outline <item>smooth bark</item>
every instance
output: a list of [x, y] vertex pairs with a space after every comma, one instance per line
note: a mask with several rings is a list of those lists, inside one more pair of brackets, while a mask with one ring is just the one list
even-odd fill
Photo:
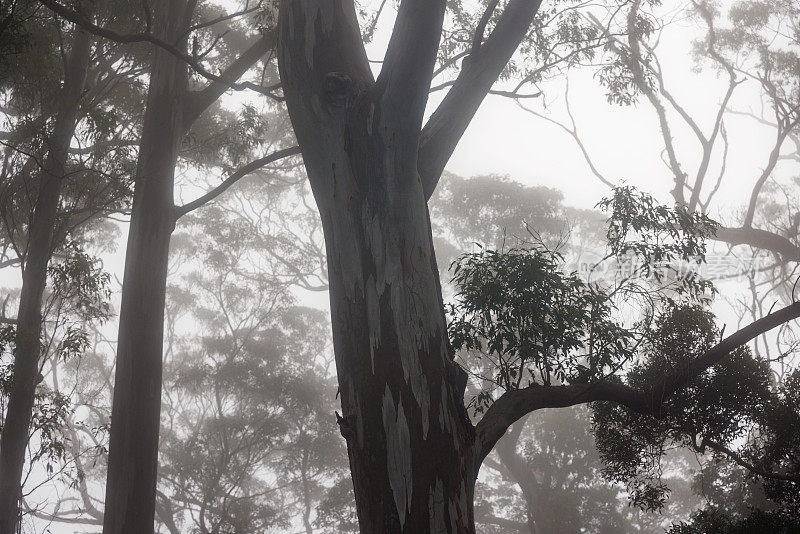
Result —
[[[157, 3], [153, 11], [153, 35], [144, 40], [154, 44], [147, 103], [139, 151], [123, 284], [110, 437], [104, 525], [104, 534], [144, 534], [153, 532], [154, 522], [161, 398], [164, 312], [170, 239], [178, 217], [214, 199], [244, 175], [269, 163], [296, 153], [296, 149], [290, 148], [270, 154], [244, 167], [211, 192], [180, 208], [174, 206], [174, 173], [180, 145], [195, 120], [268, 51], [274, 38], [271, 33], [260, 37], [236, 60], [201, 91], [188, 91], [187, 42], [195, 2], [191, 0], [171, 0]], [[102, 31], [101, 35], [120, 42], [135, 42], [137, 38]], [[71, 19], [84, 24], [78, 16]], [[88, 25], [90, 31], [98, 30]]]
[[[154, 48], [147, 102], [139, 151], [130, 226], [127, 246], [121, 305], [111, 423], [103, 532], [107, 534], [143, 534], [153, 532], [154, 520], [161, 396], [163, 327], [167, 269], [170, 236], [174, 228], [173, 203], [174, 172], [180, 143], [185, 133], [183, 121], [184, 99], [188, 91], [188, 68], [182, 60], [160, 48]], [[154, 5], [154, 31], [156, 36], [185, 48], [187, 39], [177, 40], [186, 34], [191, 18], [186, 0], [171, 0]]]

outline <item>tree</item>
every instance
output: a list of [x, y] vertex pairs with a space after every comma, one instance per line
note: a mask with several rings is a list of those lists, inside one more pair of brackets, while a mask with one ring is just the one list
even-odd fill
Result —
[[[210, 50], [202, 55], [189, 55], [189, 37], [194, 31], [209, 36], [208, 28], [219, 22], [227, 22], [255, 11], [247, 7], [229, 17], [196, 20], [204, 15], [193, 1], [176, 0], [145, 5], [134, 22], [144, 22], [145, 31], [135, 34], [124, 34], [95, 24], [81, 13], [54, 1], [41, 2], [67, 20], [102, 37], [121, 43], [153, 43], [147, 102], [138, 155], [120, 315], [116, 370], [104, 519], [104, 529], [108, 532], [145, 532], [153, 529], [162, 374], [163, 330], [169, 241], [177, 219], [221, 194], [240, 178], [270, 163], [296, 153], [292, 148], [276, 151], [239, 167], [214, 189], [183, 206], [174, 206], [175, 170], [182, 142], [201, 115], [231, 87], [260, 89], [265, 94], [271, 94], [268, 89], [251, 82], [239, 84], [237, 80], [259, 62], [271, 47], [274, 36], [272, 30], [256, 36], [238, 58], [219, 53], [215, 59], [229, 62], [220, 76], [213, 74], [202, 65], [219, 39], [209, 38]], [[204, 87], [192, 90], [187, 63], [211, 82]]]
[[[797, 316], [797, 304], [753, 324], [667, 376], [649, 392], [610, 382], [511, 388], [491, 405], [474, 429], [465, 413], [462, 398], [465, 383], [448, 349], [437, 273], [432, 251], [426, 201], [464, 128], [525, 35], [539, 5], [534, 2], [510, 2], [496, 16], [496, 25], [485, 41], [480, 25], [472, 49], [447, 96], [423, 128], [423, 112], [437, 53], [445, 10], [444, 3], [402, 1], [380, 75], [374, 80], [361, 42], [355, 11], [347, 1], [311, 6], [283, 1], [280, 10], [278, 52], [283, 91], [322, 219], [327, 245], [333, 330], [343, 412], [361, 532], [474, 532], [471, 499], [477, 470], [486, 455], [514, 421], [534, 409], [603, 400], [618, 402], [644, 413], [658, 410], [658, 399], [667, 397], [768, 325], [776, 325]], [[490, 18], [497, 4], [491, 2], [484, 18]]]
[[[241, 179], [234, 190], [181, 219], [172, 238], [166, 309], [164, 385], [156, 509], [157, 527], [175, 534], [185, 530], [256, 532], [289, 527], [290, 522], [310, 525], [315, 519], [315, 507], [330, 484], [346, 473], [346, 458], [332, 407], [336, 391], [329, 369], [331, 362], [326, 320], [322, 312], [294, 306], [291, 292], [298, 287], [306, 289], [320, 283], [313, 238], [316, 217], [300, 199], [308, 192], [302, 177], [288, 164]], [[37, 517], [67, 524], [102, 525], [103, 498], [97, 491], [105, 477], [110, 384], [113, 370], [105, 343], [88, 351], [78, 363], [66, 367], [61, 374], [61, 391], [71, 392], [76, 414], [67, 421], [67, 457], [82, 475], [73, 488], [62, 488], [63, 494], [35, 512]], [[205, 146], [203, 137], [194, 141]]]
[[[64, 270], [80, 264], [82, 245], [96, 229], [99, 215], [125, 210], [129, 191], [124, 175], [128, 161], [125, 138], [135, 117], [137, 88], [135, 56], [97, 42], [81, 28], [63, 29], [58, 18], [31, 2], [13, 2], [5, 18], [3, 38], [15, 43], [3, 58], [3, 68], [9, 72], [2, 81], [3, 111], [9, 131], [0, 133], [4, 154], [1, 191], [3, 267], [20, 268], [22, 281], [16, 318], [4, 318], [15, 328], [8, 399], [0, 445], [0, 532], [11, 532], [18, 520], [18, 504], [22, 494], [21, 482], [32, 415], [48, 346], [52, 346], [42, 322], [51, 318], [45, 301], [48, 273], [66, 272], [81, 281], [80, 270]], [[49, 45], [51, 40], [61, 40], [65, 47], [60, 51]], [[106, 16], [104, 10], [95, 13], [86, 6], [86, 16]], [[59, 266], [50, 264], [54, 256], [60, 256]]]
[[[763, 161], [757, 174], [748, 178], [749, 198], [736, 220], [719, 228], [714, 238], [732, 247], [745, 245], [774, 254], [781, 263], [794, 263], [799, 259], [794, 223], [795, 215], [790, 208], [760, 220], [758, 207], [770, 204], [770, 183], [777, 180], [781, 166], [796, 162], [798, 126], [797, 101], [797, 69], [798, 43], [796, 35], [797, 7], [790, 2], [743, 1], [718, 6], [710, 2], [695, 0], [679, 13], [702, 29], [690, 49], [696, 67], [711, 67], [721, 80], [717, 104], [706, 110], [696, 111], [678, 96], [679, 88], [661, 62], [663, 43], [676, 19], [664, 18], [656, 4], [638, 0], [631, 3], [625, 17], [620, 17], [615, 35], [605, 22], [588, 13], [598, 30], [608, 34], [608, 58], [599, 65], [590, 66], [599, 80], [610, 104], [621, 106], [645, 106], [651, 109], [657, 122], [655, 128], [663, 144], [663, 159], [674, 202], [687, 206], [690, 211], [712, 212], [720, 191], [742, 179], [728, 163], [735, 150], [756, 151], [730, 135], [729, 124], [742, 116], [767, 129], [770, 141], [765, 152], [753, 155]], [[608, 186], [614, 186], [617, 179], [608, 176], [587, 149], [565, 95], [568, 122], [561, 123], [540, 111], [528, 109], [531, 113], [556, 125], [573, 138], [595, 177]], [[763, 100], [762, 114], [740, 110], [735, 97], [749, 86], [759, 91]]]
[[[277, 56], [283, 94], [320, 214], [326, 243], [335, 355], [342, 403], [341, 431], [346, 437], [361, 532], [475, 532], [472, 500], [476, 475], [484, 458], [515, 420], [536, 409], [605, 400], [622, 404], [640, 413], [658, 413], [662, 402], [754, 336], [800, 315], [798, 303], [776, 311], [718, 343], [694, 360], [682, 361], [663, 378], [639, 388], [594, 374], [625, 358], [624, 340], [618, 339], [620, 354], [607, 346], [586, 376], [569, 366], [569, 345], [552, 349], [567, 358], [551, 373], [546, 359], [537, 361], [545, 383], [510, 388], [495, 400], [474, 427], [462, 401], [467, 378], [452, 360], [426, 204], [452, 151], [481, 103], [523, 42], [532, 59], [546, 65], [559, 57], [586, 58], [607, 39], [555, 2], [534, 22], [540, 6], [536, 0], [491, 1], [476, 16], [456, 6], [455, 20], [469, 29], [472, 39], [441, 39], [446, 2], [402, 0], [380, 74], [374, 78], [365, 51], [354, 4], [346, 0], [317, 2], [281, 1], [277, 32]], [[186, 75], [181, 60], [196, 67], [198, 62], [185, 53], [192, 4], [174, 1], [160, 4], [153, 15], [155, 33], [131, 37], [156, 44], [137, 178], [123, 298], [105, 520], [106, 532], [148, 532], [152, 527], [160, 387], [160, 363], [167, 248], [172, 221], [172, 176], [176, 147], [185, 132], [179, 93], [185, 91]], [[424, 114], [442, 40], [445, 72], [464, 59], [447, 95], [423, 128]], [[600, 297], [591, 290], [572, 291], [576, 281], [545, 277], [572, 299], [567, 317], [582, 329], [595, 324], [582, 313], [571, 314], [577, 305]], [[543, 71], [520, 64], [524, 81], [538, 80]], [[116, 37], [66, 12], [76, 22], [107, 36]], [[540, 272], [551, 272], [553, 261], [538, 257]], [[677, 213], [670, 222], [687, 220]]]

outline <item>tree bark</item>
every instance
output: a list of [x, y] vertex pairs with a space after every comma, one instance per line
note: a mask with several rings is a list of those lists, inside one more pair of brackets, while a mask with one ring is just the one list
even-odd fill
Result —
[[[374, 83], [361, 43], [352, 2], [328, 1], [316, 3], [282, 2], [278, 58], [287, 104], [321, 217], [328, 260], [333, 338], [343, 415], [339, 422], [347, 444], [361, 533], [473, 533], [473, 432], [463, 404], [465, 378], [451, 360], [425, 196], [417, 170], [417, 154], [424, 101], [409, 109], [395, 99], [403, 99], [400, 84], [409, 82], [408, 102], [419, 100], [416, 88], [420, 73], [411, 71], [407, 59], [387, 54], [387, 63], [406, 73], [401, 77], [384, 72]], [[435, 3], [404, 2], [397, 23], [403, 25], [415, 10], [436, 9]], [[425, 27], [419, 33], [407, 32], [406, 39], [426, 39]], [[415, 58], [426, 69], [424, 55]], [[408, 50], [398, 42], [396, 50]]]
[[[278, 151], [245, 167], [215, 190], [180, 208], [174, 207], [174, 172], [180, 144], [195, 120], [269, 50], [274, 38], [272, 32], [260, 37], [203, 90], [188, 91], [187, 42], [196, 0], [169, 0], [155, 3], [153, 14], [154, 48], [147, 102], [138, 159], [124, 274], [110, 436], [104, 524], [104, 534], [143, 534], [153, 532], [156, 488], [162, 376], [163, 331], [169, 245], [176, 221], [179, 217], [216, 197], [251, 169], [297, 153], [293, 148]], [[137, 41], [111, 32], [100, 32], [103, 36], [122, 42]], [[71, 20], [89, 26], [85, 21], [73, 16]]]
[[42, 168], [36, 203], [29, 231], [29, 246], [25, 254], [14, 350], [14, 378], [0, 440], [0, 534], [14, 534], [20, 518], [21, 480], [29, 437], [29, 430], [39, 373], [39, 364], [41, 353], [42, 302], [47, 276], [47, 269], [54, 246], [54, 235], [61, 193], [61, 183], [65, 175], [69, 149], [79, 115], [79, 104], [85, 83], [90, 53], [90, 38], [84, 31], [76, 29], [65, 67], [64, 80], [52, 133], [47, 139], [47, 155]]
[[[127, 245], [121, 305], [109, 449], [103, 532], [107, 534], [142, 534], [154, 532], [154, 521], [162, 376], [163, 324], [169, 244], [175, 221], [173, 213], [174, 173], [180, 143], [185, 133], [183, 117], [185, 97], [188, 91], [188, 74], [186, 65], [181, 59], [159, 48], [154, 48], [147, 101], [138, 158], [130, 226]], [[171, 0], [154, 4], [154, 31], [158, 37], [185, 48], [187, 31], [191, 18], [187, 0]]]

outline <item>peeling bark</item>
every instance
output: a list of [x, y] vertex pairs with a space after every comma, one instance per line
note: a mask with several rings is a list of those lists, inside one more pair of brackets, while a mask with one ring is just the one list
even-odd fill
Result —
[[[463, 405], [463, 393], [449, 349], [425, 196], [416, 166], [423, 107], [420, 73], [411, 71], [402, 45], [392, 46], [386, 60], [400, 70], [408, 66], [408, 76], [383, 75], [374, 83], [366, 60], [351, 2], [335, 1], [311, 2], [282, 2], [278, 57], [286, 100], [322, 220], [328, 259], [333, 334], [343, 413], [342, 429], [346, 437], [361, 533], [474, 533], [473, 506], [472, 428]], [[407, 5], [411, 19], [415, 10], [439, 13], [444, 2], [429, 2], [439, 6]], [[403, 90], [414, 105], [413, 114], [396, 103]], [[433, 61], [418, 55], [415, 59], [432, 70]]]

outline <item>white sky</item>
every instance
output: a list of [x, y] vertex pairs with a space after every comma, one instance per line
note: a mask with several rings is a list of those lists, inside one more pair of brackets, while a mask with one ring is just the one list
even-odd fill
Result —
[[[593, 176], [573, 140], [557, 127], [520, 110], [513, 101], [491, 95], [486, 100], [458, 146], [446, 169], [462, 176], [497, 173], [529, 185], [547, 185], [563, 191], [566, 205], [590, 208], [608, 193], [608, 189]], [[655, 195], [665, 202], [669, 202], [670, 175], [659, 156], [663, 146], [654, 112], [646, 103], [630, 108], [608, 105], [602, 90], [590, 74], [579, 72], [571, 75], [570, 90], [572, 109], [585, 143], [601, 171], [613, 181], [623, 180]], [[661, 46], [665, 53], [661, 58], [671, 91], [699, 119], [700, 125], [710, 125], [725, 88], [725, 82], [709, 72], [693, 73], [693, 61], [688, 54], [696, 28], [688, 23], [670, 29]], [[747, 119], [728, 117], [728, 131], [733, 143], [726, 179], [717, 200], [718, 210], [711, 215], [727, 214], [743, 205], [749, 196], [750, 187], [764, 164], [773, 132]], [[546, 92], [544, 98], [525, 101], [528, 106], [550, 114], [556, 120], [565, 120], [562, 82], [544, 85]], [[674, 132], [686, 171], [691, 175], [698, 153], [686, 131], [678, 129]], [[735, 109], [758, 109], [760, 105], [757, 92], [744, 85], [732, 103]], [[106, 258], [106, 266], [121, 279], [126, 235], [122, 234], [117, 254]], [[381, 57], [391, 21], [383, 21], [377, 40], [368, 48], [371, 59]], [[315, 294], [307, 301], [327, 308], [327, 295]], [[75, 532], [74, 527], [52, 525], [52, 533]], [[443, 92], [432, 96], [429, 112], [442, 96]], [[783, 175], [794, 169], [781, 168]]]

